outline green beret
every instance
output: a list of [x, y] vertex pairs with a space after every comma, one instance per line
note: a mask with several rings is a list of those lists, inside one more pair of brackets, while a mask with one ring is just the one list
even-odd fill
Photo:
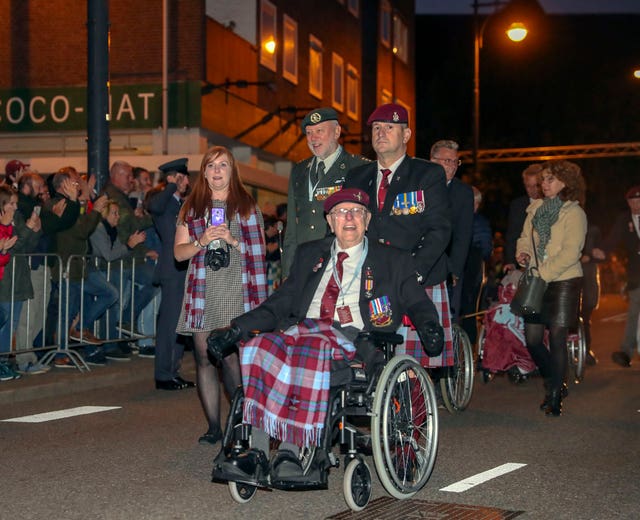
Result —
[[333, 108], [327, 107], [323, 107], [314, 110], [306, 114], [302, 121], [301, 126], [303, 132], [305, 132], [307, 126], [311, 126], [316, 125], [323, 122], [333, 120], [338, 121], [338, 116], [337, 112]]

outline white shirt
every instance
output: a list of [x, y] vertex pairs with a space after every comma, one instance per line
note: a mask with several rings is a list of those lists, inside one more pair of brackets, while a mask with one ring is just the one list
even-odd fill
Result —
[[[350, 255], [343, 262], [342, 291], [346, 291], [344, 294], [340, 292], [336, 305], [336, 311], [334, 315], [334, 321], [339, 321], [337, 310], [339, 307], [348, 306], [350, 310], [353, 321], [347, 324], [341, 324], [352, 326], [361, 331], [364, 327], [364, 323], [360, 311], [360, 297], [361, 275], [360, 261], [363, 253], [364, 241], [362, 243], [345, 250], [340, 249], [336, 242], [336, 253], [343, 251]], [[336, 258], [331, 258], [328, 263], [308, 310], [306, 316], [313, 319], [318, 319], [320, 316], [320, 304], [325, 291], [330, 279], [333, 275], [333, 268], [337, 255]]]

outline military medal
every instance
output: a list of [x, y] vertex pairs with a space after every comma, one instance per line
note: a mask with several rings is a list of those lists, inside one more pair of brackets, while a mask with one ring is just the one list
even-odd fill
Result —
[[375, 327], [383, 327], [389, 325], [392, 320], [392, 311], [390, 302], [388, 296], [382, 296], [369, 302], [369, 315], [371, 323]]
[[341, 190], [343, 186], [339, 185], [334, 186], [321, 188], [316, 188], [315, 193], [315, 199], [318, 201], [323, 201], [333, 194]]
[[373, 297], [373, 290], [374, 286], [373, 277], [373, 273], [371, 267], [367, 266], [365, 269], [365, 280], [364, 284], [365, 294], [364, 292], [365, 298], [369, 299]]
[[317, 263], [313, 268], [313, 271], [314, 273], [321, 269], [323, 265], [323, 258], [320, 258]]

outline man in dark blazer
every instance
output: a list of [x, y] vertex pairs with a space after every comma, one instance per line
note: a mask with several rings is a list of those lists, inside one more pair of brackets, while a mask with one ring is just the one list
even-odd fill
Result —
[[[285, 330], [307, 318], [322, 319], [326, 293], [336, 275], [337, 258], [344, 252], [349, 256], [342, 262], [343, 272], [338, 284], [340, 290], [332, 314], [334, 326], [355, 344], [357, 355], [364, 363], [366, 371], [373, 374], [385, 362], [382, 353], [364, 339], [357, 338], [357, 332], [375, 330], [393, 332], [397, 330], [406, 312], [411, 318], [423, 342], [424, 350], [428, 356], [437, 355], [442, 351], [444, 334], [435, 307], [417, 282], [411, 259], [392, 248], [382, 246], [364, 238], [371, 216], [367, 209], [368, 197], [363, 191], [356, 189], [344, 189], [325, 200], [326, 221], [335, 235], [300, 245], [289, 275], [281, 287], [257, 308], [233, 320], [230, 328], [214, 330], [209, 337], [208, 352], [215, 358], [223, 357], [237, 340], [248, 339], [251, 330]], [[220, 465], [219, 475], [246, 478], [243, 473], [250, 473], [256, 468], [253, 460], [229, 458]], [[282, 443], [272, 465], [272, 479], [277, 477], [278, 468], [291, 464], [301, 475], [302, 471], [297, 456], [286, 453], [296, 449], [288, 443]], [[258, 425], [254, 424], [253, 437], [254, 447], [259, 446], [266, 453], [268, 443]], [[261, 342], [259, 347], [253, 344], [252, 348], [268, 348]], [[262, 367], [266, 373], [270, 367]]]
[[322, 238], [329, 234], [322, 208], [323, 201], [330, 195], [341, 188], [347, 172], [352, 168], [365, 163], [367, 159], [347, 153], [338, 142], [341, 131], [337, 112], [332, 108], [319, 108], [308, 113], [301, 123], [302, 131], [306, 136], [308, 145], [313, 155], [309, 158], [297, 163], [292, 169], [289, 180], [287, 210], [287, 225], [284, 238], [282, 263], [283, 277], [288, 276], [297, 246], [305, 242]]
[[541, 163], [529, 165], [522, 173], [523, 183], [527, 194], [516, 198], [510, 204], [507, 222], [507, 228], [505, 236], [504, 263], [504, 271], [508, 272], [516, 268], [517, 264], [515, 259], [516, 243], [521, 234], [526, 216], [526, 209], [532, 201], [542, 197], [540, 185], [540, 174], [542, 170]]
[[[344, 188], [358, 188], [366, 192], [370, 199], [369, 208], [372, 214], [368, 235], [370, 241], [392, 246], [410, 253], [414, 261], [414, 267], [421, 283], [433, 285], [446, 281], [448, 268], [445, 253], [451, 234], [451, 221], [444, 169], [438, 164], [406, 156], [407, 144], [411, 137], [411, 131], [408, 125], [408, 113], [403, 106], [388, 103], [377, 108], [367, 121], [372, 127], [372, 144], [377, 156], [377, 161], [353, 169], [348, 173]], [[383, 176], [382, 169], [391, 169], [388, 187], [382, 207], [378, 207], [378, 192]]]
[[155, 277], [160, 282], [161, 292], [161, 300], [158, 316], [156, 339], [155, 368], [154, 372], [156, 388], [166, 390], [178, 390], [194, 387], [194, 383], [183, 379], [179, 374], [184, 348], [183, 340], [175, 331], [180, 312], [183, 298], [186, 273], [188, 262], [179, 263], [175, 260], [173, 252], [177, 217], [181, 207], [183, 198], [189, 186], [189, 176], [187, 166], [187, 159], [178, 159], [161, 165], [159, 169], [166, 182], [165, 186], [150, 193], [145, 204], [147, 210], [151, 215], [162, 244], [161, 250], [156, 268]]
[[430, 153], [430, 160], [441, 165], [445, 171], [452, 221], [452, 229], [450, 242], [446, 250], [448, 262], [449, 278], [449, 288], [450, 304], [452, 312], [452, 318], [455, 322], [460, 313], [464, 269], [471, 242], [474, 211], [474, 197], [472, 187], [455, 177], [460, 162], [458, 155], [459, 144], [452, 140], [440, 140], [432, 145]]
[[612, 353], [612, 360], [617, 364], [624, 367], [629, 367], [637, 351], [638, 319], [640, 315], [640, 185], [633, 187], [627, 191], [626, 198], [629, 209], [619, 215], [601, 249], [596, 248], [592, 250], [593, 257], [598, 260], [603, 260], [606, 253], [612, 252], [616, 247], [620, 247], [627, 257], [627, 275], [628, 309], [624, 337], [619, 350]]

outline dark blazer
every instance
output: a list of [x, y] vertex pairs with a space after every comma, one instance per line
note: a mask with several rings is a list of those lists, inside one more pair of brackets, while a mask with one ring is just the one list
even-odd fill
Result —
[[451, 239], [447, 251], [449, 272], [461, 278], [464, 272], [464, 268], [472, 238], [474, 211], [474, 197], [472, 187], [458, 179], [454, 177], [447, 187], [451, 211], [452, 221], [452, 228]]
[[[446, 280], [448, 271], [445, 250], [451, 237], [451, 221], [448, 195], [444, 170], [441, 166], [431, 162], [407, 156], [401, 163], [392, 178], [382, 211], [377, 210], [377, 162], [358, 167], [350, 171], [344, 184], [344, 188], [360, 188], [370, 196], [369, 210], [373, 213], [368, 233], [370, 241], [392, 246], [411, 253], [414, 260], [414, 269], [421, 278], [421, 282], [431, 286]], [[392, 208], [397, 195], [417, 191], [424, 192], [425, 211], [407, 215], [394, 215]]]
[[173, 196], [177, 189], [176, 183], [168, 183], [164, 189], [155, 193], [151, 194], [145, 204], [146, 209], [151, 215], [162, 244], [161, 250], [156, 268], [156, 278], [161, 280], [175, 277], [177, 275], [185, 276], [188, 262], [177, 262], [173, 254], [177, 219], [182, 204]]
[[[311, 202], [309, 198], [309, 176], [311, 168], [316, 168], [315, 155], [296, 164], [293, 168], [289, 178], [287, 212], [287, 224], [283, 244], [283, 255], [282, 262], [283, 276], [287, 277], [295, 255], [296, 247], [305, 242], [322, 238], [329, 234], [329, 229], [324, 216], [323, 206], [324, 198], [315, 196]], [[342, 186], [345, 180], [346, 173], [351, 169], [367, 162], [364, 158], [350, 154], [343, 149], [330, 169], [325, 172], [317, 187], [321, 189]]]
[[[389, 332], [395, 332], [401, 323], [404, 314], [408, 314], [416, 324], [438, 320], [436, 309], [423, 288], [419, 286], [408, 255], [402, 255], [395, 249], [379, 245], [369, 240], [369, 250], [362, 269], [360, 292], [360, 308], [365, 330], [377, 330]], [[289, 276], [276, 292], [255, 309], [233, 320], [242, 330], [244, 334], [252, 330], [270, 331], [275, 329], [283, 330], [304, 319], [326, 268], [330, 263], [330, 250], [334, 237], [327, 238], [299, 245]], [[370, 318], [369, 301], [382, 296], [389, 296], [392, 312], [390, 322], [384, 326], [376, 326]], [[373, 287], [367, 292], [365, 283], [368, 277], [373, 280]]]
[[640, 287], [640, 240], [633, 224], [631, 212], [627, 210], [618, 216], [603, 245], [603, 249], [608, 253], [619, 247], [623, 250], [628, 259], [627, 268], [627, 287], [629, 291]]
[[526, 217], [526, 209], [530, 203], [530, 199], [528, 195], [524, 195], [512, 200], [509, 207], [507, 222], [507, 228], [505, 236], [504, 263], [518, 265], [515, 258], [517, 241], [521, 234]]

